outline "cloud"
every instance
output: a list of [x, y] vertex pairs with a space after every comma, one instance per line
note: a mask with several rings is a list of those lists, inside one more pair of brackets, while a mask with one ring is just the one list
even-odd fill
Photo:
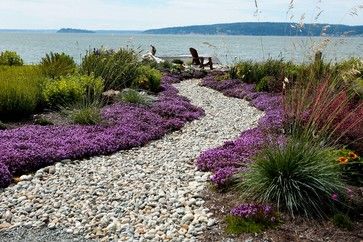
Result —
[[324, 10], [317, 21], [328, 23], [363, 24], [362, 18], [358, 16], [354, 18], [347, 14], [352, 7], [363, 2], [355, 0], [320, 0], [313, 0], [295, 1], [294, 9], [287, 15], [286, 13], [290, 0], [275, 0], [267, 1], [257, 0], [260, 12], [258, 16], [254, 16], [255, 8], [254, 0], [227, 0], [223, 1], [209, 0], [123, 0], [13, 0], [0, 0], [0, 28], [55, 28], [68, 27], [94, 29], [143, 29], [172, 26], [234, 22], [257, 21], [288, 21], [291, 15], [295, 14], [293, 20], [297, 21], [305, 12], [305, 22], [312, 22], [319, 11], [318, 7]]

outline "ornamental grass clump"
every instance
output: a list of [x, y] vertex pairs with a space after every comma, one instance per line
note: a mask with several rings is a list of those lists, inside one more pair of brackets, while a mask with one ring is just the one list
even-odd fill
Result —
[[77, 67], [75, 62], [73, 58], [70, 56], [64, 53], [55, 53], [51, 52], [44, 57], [43, 57], [40, 63], [40, 67], [41, 69], [43, 74], [47, 77], [53, 79], [60, 78], [61, 76], [65, 76], [70, 75], [75, 73]]
[[93, 106], [87, 106], [78, 108], [72, 110], [70, 116], [73, 123], [83, 125], [92, 125], [99, 124], [102, 122], [101, 111], [100, 113], [100, 108]]
[[355, 101], [347, 88], [338, 86], [333, 80], [328, 78], [319, 83], [312, 81], [305, 83], [297, 83], [288, 89], [284, 98], [284, 108], [288, 125], [286, 130], [291, 135], [304, 138], [310, 142], [314, 142], [318, 144], [335, 145], [339, 143], [343, 143], [352, 146], [350, 147], [361, 152], [361, 142], [363, 138], [363, 119], [361, 118], [363, 114], [363, 100]]
[[13, 66], [9, 67], [0, 67], [0, 117], [3, 119], [17, 120], [26, 117], [35, 112], [38, 106], [42, 101], [41, 94], [41, 90], [44, 80], [39, 70], [36, 66]]
[[328, 148], [323, 148], [304, 140], [293, 140], [289, 140], [285, 146], [270, 146], [263, 149], [255, 158], [248, 172], [240, 175], [239, 188], [244, 198], [251, 199], [257, 202], [264, 203], [275, 203], [278, 209], [287, 211], [293, 216], [297, 214], [301, 214], [307, 217], [324, 217], [334, 207], [334, 202], [331, 198], [331, 194], [337, 193], [344, 193], [344, 184], [341, 178], [341, 171], [338, 163], [332, 162], [332, 150]]
[[81, 73], [88, 75], [93, 75], [97, 77], [101, 77], [105, 83], [105, 90], [122, 90], [120, 89], [131, 87], [133, 83], [139, 75], [139, 71], [138, 71], [140, 64], [137, 53], [131, 49], [125, 49], [123, 48], [117, 51], [100, 49], [88, 52], [86, 56], [83, 59], [81, 65]]
[[135, 104], [148, 106], [151, 105], [152, 101], [144, 92], [144, 94], [139, 92], [136, 90], [127, 88], [120, 92], [120, 93], [118, 96], [119, 98], [122, 102]]
[[270, 205], [264, 204], [266, 205], [260, 204], [240, 204], [231, 210], [230, 215], [226, 217], [227, 226], [226, 228], [226, 232], [231, 234], [252, 233], [257, 233], [262, 231], [270, 227], [276, 226], [278, 223], [278, 215], [276, 211]]

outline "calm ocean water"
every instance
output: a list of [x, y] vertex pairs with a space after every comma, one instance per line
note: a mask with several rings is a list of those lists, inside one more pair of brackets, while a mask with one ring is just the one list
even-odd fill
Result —
[[91, 48], [104, 46], [109, 48], [130, 47], [139, 49], [143, 53], [148, 52], [150, 43], [157, 48], [157, 56], [174, 56], [188, 54], [189, 47], [193, 47], [203, 54], [210, 54], [216, 56], [224, 63], [230, 63], [236, 59], [243, 59], [262, 60], [270, 57], [275, 58], [281, 57], [288, 60], [300, 61], [306, 61], [311, 57], [313, 52], [319, 47], [323, 47], [325, 58], [329, 60], [337, 60], [353, 56], [359, 57], [363, 57], [363, 37], [341, 38], [299, 37], [278, 37], [266, 36], [262, 37], [254, 36], [212, 36], [190, 35], [146, 35], [142, 34], [126, 35], [96, 34], [67, 34], [45, 33], [12, 33], [0, 32], [0, 51], [5, 50], [14, 50], [18, 52], [27, 63], [37, 63], [47, 53], [51, 51], [56, 52], [64, 52], [73, 56], [78, 63], [84, 54]]

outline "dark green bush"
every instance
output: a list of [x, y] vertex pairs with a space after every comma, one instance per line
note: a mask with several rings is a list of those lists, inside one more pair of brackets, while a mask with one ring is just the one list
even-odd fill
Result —
[[46, 54], [46, 55], [41, 61], [40, 66], [43, 73], [46, 76], [53, 79], [72, 74], [74, 74], [76, 70], [76, 64], [73, 58], [70, 56], [64, 53], [55, 53], [51, 52], [50, 54]]
[[256, 87], [256, 91], [260, 92], [264, 91], [268, 91], [270, 90], [269, 85], [270, 83], [274, 83], [276, 82], [276, 78], [273, 76], [266, 76], [261, 79], [261, 80], [257, 82]]
[[58, 108], [74, 104], [81, 101], [85, 95], [99, 96], [102, 92], [104, 87], [103, 80], [100, 78], [96, 78], [92, 76], [72, 75], [74, 76], [63, 76], [58, 80], [48, 80], [44, 88], [43, 93], [45, 100], [50, 107], [58, 109]]
[[0, 67], [1, 65], [12, 66], [20, 66], [24, 63], [21, 57], [14, 51], [5, 51], [0, 53]]
[[90, 52], [84, 57], [82, 61], [81, 68], [82, 73], [88, 75], [93, 74], [97, 77], [102, 77], [105, 82], [105, 89], [107, 90], [112, 89], [116, 90], [120, 90], [131, 86], [138, 76], [138, 69], [140, 65], [137, 54], [134, 50], [126, 49], [120, 49], [119, 51], [115, 52], [108, 50], [97, 50]]
[[284, 147], [267, 147], [261, 151], [252, 164], [249, 172], [241, 175], [240, 189], [244, 197], [263, 203], [273, 203], [280, 209], [286, 210], [293, 215], [299, 213], [309, 217], [324, 217], [329, 210], [333, 207], [334, 202], [331, 198], [332, 194], [339, 193], [344, 191], [344, 184], [341, 179], [341, 172], [338, 164], [331, 162], [332, 159], [331, 150], [326, 148], [321, 148], [315, 144], [302, 140], [295, 139], [289, 141]]
[[33, 113], [42, 100], [41, 97], [41, 90], [44, 80], [38, 67], [34, 66], [17, 66], [5, 67], [0, 67], [0, 116], [9, 119], [19, 119], [27, 116]]
[[154, 92], [158, 92], [160, 88], [162, 73], [156, 69], [152, 68], [149, 66], [140, 66], [138, 69], [138, 76], [135, 81], [134, 80], [133, 86]]

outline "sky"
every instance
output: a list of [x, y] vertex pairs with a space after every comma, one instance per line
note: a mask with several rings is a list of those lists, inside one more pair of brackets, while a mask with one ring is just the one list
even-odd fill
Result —
[[[268, 21], [273, 22], [295, 22], [340, 24], [363, 25], [363, 0], [255, 0], [215, 0], [0, 0], [0, 29], [57, 29], [65, 27], [95, 30], [143, 30], [155, 28], [219, 23]], [[255, 10], [257, 2], [258, 11]]]

